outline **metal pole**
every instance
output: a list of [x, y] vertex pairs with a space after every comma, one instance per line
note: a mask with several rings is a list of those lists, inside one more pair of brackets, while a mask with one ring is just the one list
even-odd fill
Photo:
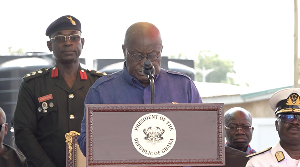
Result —
[[299, 0], [294, 0], [294, 11], [295, 17], [294, 34], [294, 88], [298, 88], [299, 86], [298, 82], [299, 78], [299, 74], [298, 59], [298, 5], [297, 1]]

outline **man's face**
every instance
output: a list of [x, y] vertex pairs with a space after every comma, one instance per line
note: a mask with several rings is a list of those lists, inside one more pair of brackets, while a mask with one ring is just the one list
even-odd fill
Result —
[[138, 61], [134, 61], [131, 56], [134, 54], [140, 54], [144, 56], [145, 57], [151, 54], [156, 54], [158, 58], [154, 61], [152, 61], [152, 63], [155, 69], [155, 75], [159, 73], [161, 69], [161, 54], [163, 46], [161, 44], [160, 38], [150, 39], [149, 38], [143, 36], [139, 36], [134, 38], [135, 39], [130, 41], [126, 46], [124, 44], [122, 47], [126, 63], [125, 64], [128, 71], [130, 75], [136, 78], [145, 86], [149, 85], [149, 81], [147, 77], [143, 75], [142, 71], [144, 62], [146, 58], [141, 59], [143, 60]]
[[[76, 30], [63, 30], [55, 32], [51, 35], [52, 40], [46, 42], [50, 51], [53, 51], [53, 53], [55, 57], [57, 62], [59, 62], [63, 64], [67, 64], [77, 62], [79, 61], [79, 57], [81, 53], [84, 43], [84, 38], [80, 38], [78, 39], [76, 35], [81, 35], [80, 31]], [[60, 40], [56, 37], [70, 36], [68, 35], [73, 35], [75, 36], [66, 37], [66, 40]]]
[[0, 131], [1, 129], [0, 134], [0, 143], [2, 143], [4, 139], [4, 137], [7, 133], [8, 129], [8, 125], [9, 124], [5, 123], [5, 118], [4, 120], [3, 115], [1, 111], [0, 112], [0, 127], [1, 125]]
[[239, 129], [238, 130], [228, 129], [225, 130], [225, 134], [228, 146], [242, 151], [246, 151], [247, 147], [250, 142], [252, 138], [252, 135], [254, 128], [252, 128], [254, 127], [241, 129], [243, 127], [249, 127], [251, 126], [251, 122], [250, 118], [243, 112], [240, 111], [236, 112], [235, 112], [232, 118], [227, 122], [226, 127], [239, 127]]
[[[292, 145], [294, 144], [299, 145], [300, 137], [300, 123], [296, 120], [298, 119], [294, 119], [293, 114], [290, 114], [291, 122], [285, 122], [287, 121], [282, 122], [281, 119], [278, 119], [275, 123], [276, 129], [278, 132], [280, 139], [280, 141], [288, 145]], [[297, 113], [296, 115], [298, 115]]]

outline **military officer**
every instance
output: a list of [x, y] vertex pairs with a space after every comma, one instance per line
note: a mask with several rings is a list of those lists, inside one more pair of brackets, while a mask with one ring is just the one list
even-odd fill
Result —
[[20, 86], [17, 104], [15, 109], [14, 118], [15, 138], [16, 144], [27, 158], [28, 162], [28, 166], [45, 167], [61, 167], [66, 166], [66, 153], [65, 134], [71, 131], [75, 131], [80, 132], [81, 124], [84, 112], [84, 99], [91, 85], [100, 77], [105, 74], [91, 70], [84, 69], [80, 66], [79, 59], [84, 43], [84, 38], [81, 37], [81, 24], [79, 20], [72, 16], [68, 15], [59, 18], [49, 25], [46, 31], [46, 36], [49, 36], [49, 41], [47, 41], [47, 45], [50, 51], [54, 53], [56, 65], [50, 69], [44, 68], [28, 74], [24, 76]]
[[280, 90], [274, 93], [269, 102], [271, 107], [275, 112], [277, 119], [275, 122], [276, 129], [278, 132], [280, 140], [279, 143], [272, 148], [271, 147], [263, 151], [259, 152], [249, 155], [250, 159], [247, 163], [247, 167], [300, 167], [299, 161], [300, 159], [300, 96], [300, 88], [288, 88], [286, 89]]

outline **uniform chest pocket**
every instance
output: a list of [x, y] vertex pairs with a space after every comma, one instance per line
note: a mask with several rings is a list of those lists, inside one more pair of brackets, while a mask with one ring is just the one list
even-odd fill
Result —
[[57, 127], [58, 115], [57, 106], [54, 100], [52, 99], [50, 100], [49, 100], [39, 103], [38, 112], [38, 123], [37, 128], [38, 132], [48, 132], [56, 129]]

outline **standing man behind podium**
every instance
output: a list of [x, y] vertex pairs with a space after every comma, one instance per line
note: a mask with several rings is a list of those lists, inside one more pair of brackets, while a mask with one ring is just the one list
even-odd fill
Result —
[[28, 161], [28, 166], [33, 167], [64, 167], [66, 164], [66, 151], [65, 134], [71, 131], [79, 131], [84, 109], [84, 100], [90, 86], [100, 77], [104, 74], [97, 72], [84, 69], [80, 66], [79, 57], [83, 48], [85, 38], [81, 38], [81, 24], [79, 20], [72, 16], [68, 15], [59, 18], [50, 24], [46, 31], [46, 36], [50, 37], [46, 44], [55, 57], [55, 66], [48, 69], [44, 68], [26, 75], [21, 82], [17, 103], [14, 115], [15, 141], [17, 145], [26, 157]]
[[[161, 68], [161, 54], [163, 47], [160, 33], [156, 26], [150, 23], [144, 22], [139, 22], [132, 25], [127, 29], [123, 46], [122, 47], [125, 60], [123, 70], [113, 74], [105, 76], [97, 80], [94, 85], [90, 89], [85, 100], [85, 104], [151, 104], [151, 97], [150, 99], [151, 92], [150, 83], [147, 77], [143, 73], [143, 65], [145, 60], [147, 59], [152, 62], [155, 69], [154, 79], [155, 87], [155, 92], [154, 103], [170, 103], [174, 102], [183, 103], [202, 103], [201, 98], [192, 80], [187, 76], [183, 74], [166, 70]], [[85, 115], [82, 121], [81, 133], [78, 139], [79, 146], [84, 155], [86, 155], [86, 132]]]
[[252, 116], [250, 112], [243, 108], [239, 107], [233, 107], [228, 110], [224, 115], [225, 129], [225, 135], [227, 142], [225, 146], [231, 147], [235, 149], [239, 150], [248, 154], [251, 154], [257, 152], [248, 144], [251, 142], [254, 129], [254, 127], [252, 127]]

